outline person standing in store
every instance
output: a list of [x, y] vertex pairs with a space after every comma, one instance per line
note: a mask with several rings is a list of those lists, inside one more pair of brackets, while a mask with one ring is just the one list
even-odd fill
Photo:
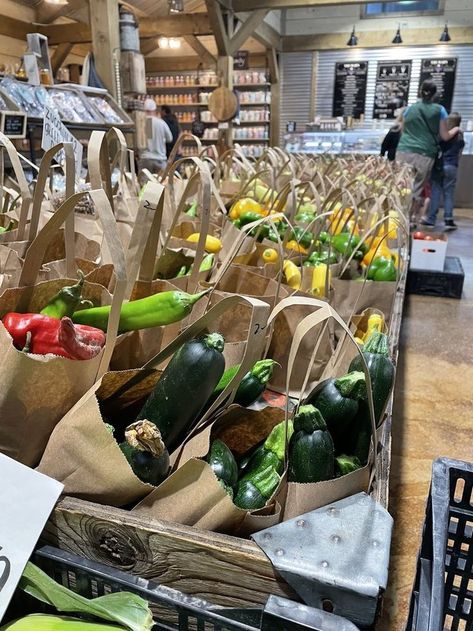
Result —
[[163, 105], [161, 108], [161, 117], [168, 126], [171, 132], [172, 136], [172, 141], [166, 143], [166, 154], [168, 159], [175, 145], [180, 134], [180, 128], [179, 123], [177, 118], [174, 114], [169, 106]]
[[[421, 225], [435, 227], [436, 218], [443, 194], [445, 231], [451, 231], [457, 229], [453, 216], [454, 206], [454, 197], [457, 179], [459, 161], [465, 145], [463, 134], [460, 129], [449, 141], [441, 141], [440, 146], [443, 156], [443, 170], [441, 174], [433, 173], [431, 180], [432, 192], [429, 212], [421, 220]], [[448, 118], [447, 123], [449, 130], [454, 129], [459, 129], [461, 124], [461, 117], [459, 113], [455, 112], [450, 114]]]
[[172, 142], [172, 134], [167, 124], [160, 117], [158, 113], [156, 104], [153, 99], [146, 99], [145, 104], [145, 111], [147, 115], [147, 121], [146, 125], [147, 135], [147, 149], [141, 152], [139, 163], [139, 168], [142, 169], [146, 168], [153, 173], [155, 173], [165, 168], [167, 162], [166, 147], [166, 143]]
[[402, 129], [402, 110], [398, 110], [397, 118], [395, 124], [390, 128], [382, 142], [380, 154], [383, 158], [387, 153], [387, 157], [389, 161], [394, 161], [396, 157], [396, 151], [401, 137]]
[[429, 180], [436, 158], [439, 154], [440, 148], [439, 140], [448, 141], [455, 137], [459, 131], [458, 126], [448, 130], [447, 122], [448, 114], [443, 106], [434, 102], [437, 89], [433, 81], [427, 80], [422, 83], [420, 91], [420, 100], [415, 104], [406, 108], [402, 118], [402, 135], [397, 150], [397, 159], [402, 162], [406, 162], [413, 167], [415, 175], [412, 194], [411, 219], [411, 225], [415, 228], [423, 203], [423, 193], [425, 182]]

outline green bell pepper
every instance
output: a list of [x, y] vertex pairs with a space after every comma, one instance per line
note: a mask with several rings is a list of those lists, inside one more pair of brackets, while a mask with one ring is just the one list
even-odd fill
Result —
[[[359, 251], [361, 254], [361, 260], [368, 250], [368, 246], [364, 243], [360, 243], [361, 237], [357, 235], [346, 233], [341, 233], [332, 237], [331, 242], [334, 249], [340, 253], [349, 256], [353, 253]], [[356, 258], [360, 258], [359, 253]]]
[[313, 235], [308, 231], [300, 227], [296, 226], [292, 231], [291, 235], [291, 239], [295, 240], [303, 247], [307, 249], [311, 246], [313, 239]]
[[[397, 272], [396, 267], [393, 260], [382, 257], [385, 259], [376, 265], [374, 273], [368, 274], [368, 278], [373, 277], [370, 279], [377, 281], [387, 281], [391, 282], [396, 281], [397, 277]], [[372, 262], [374, 263], [377, 259]]]

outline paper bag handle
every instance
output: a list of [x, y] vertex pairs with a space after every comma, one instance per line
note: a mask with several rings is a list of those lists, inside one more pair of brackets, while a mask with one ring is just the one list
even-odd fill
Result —
[[32, 201], [32, 197], [20, 160], [18, 153], [10, 139], [2, 133], [0, 131], [0, 149], [5, 149], [8, 155], [13, 168], [20, 191], [22, 200], [20, 210], [18, 227], [17, 229], [18, 241], [23, 241], [25, 238], [26, 227], [30, 208]]

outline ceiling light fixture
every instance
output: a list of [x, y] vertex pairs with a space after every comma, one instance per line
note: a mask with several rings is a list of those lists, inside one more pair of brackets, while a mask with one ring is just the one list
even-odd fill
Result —
[[179, 38], [174, 38], [162, 37], [158, 39], [158, 44], [159, 48], [164, 49], [179, 49], [181, 46], [181, 42]]
[[45, 0], [48, 4], [52, 4], [57, 5], [64, 6], [68, 4], [68, 0]]
[[401, 30], [400, 23], [396, 32], [395, 36], [392, 41], [393, 44], [402, 44], [403, 42], [401, 35]]
[[448, 26], [448, 24], [446, 23], [443, 31], [439, 39], [440, 42], [449, 42], [451, 41], [451, 37], [449, 33]]
[[184, 11], [184, 1], [182, 0], [168, 0], [168, 4], [169, 12], [172, 13], [180, 13]]
[[358, 44], [358, 38], [355, 33], [355, 27], [353, 27], [353, 29], [349, 39], [347, 43], [347, 46], [357, 46]]

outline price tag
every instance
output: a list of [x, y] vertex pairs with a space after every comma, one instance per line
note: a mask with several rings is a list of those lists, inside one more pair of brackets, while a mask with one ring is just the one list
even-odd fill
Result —
[[[82, 161], [83, 146], [73, 135], [62, 122], [57, 111], [46, 105], [44, 112], [43, 133], [42, 135], [41, 148], [46, 151], [60, 142], [67, 142], [72, 143], [75, 157], [76, 174], [76, 181], [79, 180], [81, 171]], [[60, 151], [56, 156], [56, 160], [59, 164], [64, 165], [64, 152]]]
[[62, 484], [19, 463], [4, 455], [0, 454], [0, 596], [0, 621], [1, 621], [19, 581], [26, 564], [55, 504], [64, 488]]

